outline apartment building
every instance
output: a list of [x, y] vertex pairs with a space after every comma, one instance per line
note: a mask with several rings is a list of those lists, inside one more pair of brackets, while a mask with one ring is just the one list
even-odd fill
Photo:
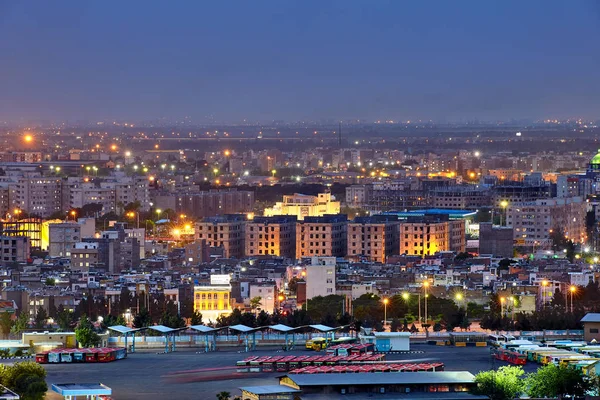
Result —
[[457, 186], [445, 188], [441, 188], [430, 191], [429, 196], [431, 205], [433, 208], [444, 209], [454, 209], [473, 210], [485, 207], [489, 207], [491, 202], [491, 198], [489, 190], [482, 188], [475, 188], [471, 185], [465, 187], [461, 186]]
[[254, 192], [248, 191], [239, 191], [232, 189], [230, 190], [216, 190], [197, 192], [189, 192], [181, 194], [169, 193], [156, 196], [155, 201], [156, 207], [164, 209], [169, 208], [174, 208], [177, 213], [182, 213], [195, 218], [200, 218], [231, 214], [244, 213], [252, 212], [254, 205]]
[[347, 246], [347, 215], [326, 215], [321, 217], [307, 217], [302, 221], [298, 221], [296, 225], [296, 259], [300, 259], [304, 257], [324, 256], [335, 257], [342, 257], [346, 256]]
[[40, 177], [36, 178], [22, 178], [18, 180], [17, 187], [16, 206], [30, 214], [46, 217], [56, 212], [63, 211], [62, 187], [62, 183], [61, 179], [53, 178], [45, 178]]
[[397, 216], [389, 215], [378, 215], [369, 217], [358, 217], [348, 223], [347, 234], [347, 257], [359, 259], [362, 258], [374, 262], [379, 262], [384, 263], [387, 257], [397, 253], [399, 249], [399, 224]]
[[245, 249], [244, 243], [245, 239], [245, 225], [247, 216], [238, 214], [230, 214], [228, 215], [216, 216], [204, 218], [201, 222], [196, 223], [195, 228], [195, 240], [205, 240], [212, 247], [222, 247], [225, 258], [243, 258]]
[[406, 222], [402, 222], [400, 226], [400, 254], [414, 255], [423, 256], [432, 255], [439, 252], [445, 251], [464, 252], [466, 247], [465, 232], [465, 221], [461, 219], [455, 220], [449, 220], [447, 216], [441, 215], [427, 215], [420, 217], [409, 217]]
[[65, 223], [55, 223], [49, 224], [49, 245], [48, 249], [50, 257], [70, 257], [70, 253], [75, 244], [81, 241], [81, 228], [79, 224], [74, 222], [67, 222]]
[[310, 265], [306, 265], [306, 299], [311, 299], [317, 296], [326, 296], [336, 294], [336, 257], [312, 257]]
[[272, 217], [256, 217], [252, 220], [247, 221], [245, 229], [245, 255], [249, 257], [265, 255], [289, 257], [290, 258], [295, 258], [296, 252], [296, 224], [297, 220], [296, 216], [274, 216]]
[[0, 252], [1, 262], [5, 265], [9, 263], [20, 262], [26, 262], [30, 257], [30, 241], [28, 237], [23, 236], [19, 237], [13, 236], [0, 236]]
[[567, 238], [582, 244], [586, 239], [586, 223], [587, 203], [582, 197], [567, 197], [565, 198], [539, 199], [535, 201], [518, 203], [509, 203], [506, 210], [506, 225], [513, 228], [515, 245], [535, 247], [539, 249], [548, 247], [552, 245], [551, 235], [555, 229], [559, 229]]
[[79, 242], [74, 244], [70, 250], [71, 270], [85, 271], [89, 271], [90, 267], [96, 267], [98, 263], [99, 259], [98, 251], [98, 243], [91, 243]]

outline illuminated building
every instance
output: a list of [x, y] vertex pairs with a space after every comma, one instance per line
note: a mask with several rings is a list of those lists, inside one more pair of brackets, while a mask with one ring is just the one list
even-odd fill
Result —
[[32, 248], [36, 248], [42, 250], [47, 250], [49, 246], [49, 225], [55, 223], [62, 223], [62, 220], [54, 220], [42, 221], [41, 219], [33, 218], [27, 218], [29, 219], [0, 221], [0, 230], [2, 235], [9, 236], [24, 236], [28, 237]]
[[351, 258], [365, 258], [371, 261], [384, 263], [387, 257], [397, 253], [399, 248], [398, 233], [399, 222], [397, 217], [392, 215], [379, 215], [370, 217], [358, 217], [348, 223], [347, 234], [347, 245], [348, 247], [347, 256]]
[[302, 220], [308, 216], [321, 216], [329, 214], [340, 214], [340, 202], [336, 201], [334, 197], [329, 193], [321, 193], [316, 196], [305, 195], [297, 193], [293, 195], [283, 195], [283, 202], [277, 202], [274, 207], [265, 209], [264, 216], [289, 215], [297, 216], [298, 220]]
[[424, 256], [431, 255], [444, 251], [464, 252], [466, 244], [465, 235], [465, 220], [461, 219], [449, 219], [448, 215], [425, 215], [421, 217], [409, 217], [406, 222], [400, 223], [400, 254]]
[[307, 217], [302, 221], [298, 221], [296, 225], [296, 258], [319, 256], [340, 257], [346, 256], [347, 246], [347, 215], [326, 215], [321, 217]]
[[295, 216], [275, 216], [273, 217], [256, 217], [246, 223], [245, 234], [245, 255], [248, 257], [264, 255], [280, 256], [294, 258], [296, 246], [296, 224], [297, 220]]
[[194, 310], [201, 313], [205, 322], [211, 321], [214, 322], [222, 315], [227, 315], [232, 312], [231, 303], [231, 288], [229, 275], [211, 275], [210, 280], [210, 284], [204, 285], [196, 285], [194, 288]]
[[244, 255], [245, 225], [247, 216], [238, 214], [218, 216], [204, 218], [201, 222], [196, 223], [195, 228], [195, 240], [205, 240], [210, 247], [219, 247], [223, 248], [224, 258], [242, 258]]

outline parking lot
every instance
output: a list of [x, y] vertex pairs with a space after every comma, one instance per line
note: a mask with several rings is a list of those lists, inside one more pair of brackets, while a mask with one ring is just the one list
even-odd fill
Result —
[[[277, 384], [276, 377], [283, 373], [242, 374], [236, 372], [235, 362], [251, 355], [302, 355], [310, 352], [300, 350], [283, 353], [274, 348], [269, 350], [262, 349], [249, 353], [234, 351], [221, 351], [213, 353], [198, 353], [187, 349], [168, 354], [156, 354], [156, 352], [139, 352], [129, 355], [127, 359], [106, 364], [46, 364], [48, 384], [55, 383], [103, 383], [113, 389], [113, 397], [117, 399], [139, 399], [158, 398], [189, 399], [214, 399], [217, 393], [228, 390], [233, 395], [240, 395], [238, 387], [271, 384]], [[490, 348], [480, 347], [469, 347], [461, 348], [425, 345], [413, 345], [414, 353], [387, 355], [386, 360], [393, 360], [419, 362], [442, 361], [447, 370], [467, 370], [474, 374], [480, 371], [498, 367], [507, 364], [490, 358]], [[528, 373], [538, 368], [537, 364], [529, 363], [524, 367]], [[48, 399], [58, 399], [61, 397], [50, 393]]]

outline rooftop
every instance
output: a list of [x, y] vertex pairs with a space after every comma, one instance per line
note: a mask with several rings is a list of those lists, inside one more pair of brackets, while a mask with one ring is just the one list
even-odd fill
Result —
[[444, 371], [442, 372], [392, 372], [377, 374], [360, 374], [331, 373], [327, 374], [299, 374], [287, 375], [287, 378], [291, 380], [299, 386], [327, 386], [350, 385], [378, 385], [427, 384], [461, 384], [474, 382], [474, 375], [466, 371]]

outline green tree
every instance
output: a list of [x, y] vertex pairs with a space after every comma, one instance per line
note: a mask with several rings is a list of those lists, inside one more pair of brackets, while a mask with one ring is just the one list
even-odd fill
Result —
[[146, 309], [143, 309], [134, 317], [133, 324], [135, 328], [141, 328], [150, 326], [152, 323], [151, 317], [149, 313]]
[[191, 325], [200, 325], [203, 323], [202, 320], [202, 314], [198, 311], [194, 311], [194, 312], [191, 317]]
[[3, 335], [3, 337], [7, 339], [9, 335], [14, 324], [14, 322], [12, 319], [12, 315], [6, 311], [1, 313], [0, 314], [0, 330]]
[[8, 365], [4, 364], [0, 366], [0, 383], [19, 394], [22, 400], [43, 400], [47, 391], [47, 385], [45, 381], [46, 375], [46, 370], [40, 365], [34, 362], [26, 361], [28, 362], [20, 362], [13, 365]]
[[222, 391], [216, 395], [217, 399], [218, 400], [229, 400], [230, 396], [231, 396], [230, 392], [224, 391]]
[[547, 397], [554, 398], [560, 395], [583, 396], [590, 387], [590, 382], [586, 379], [581, 370], [569, 367], [561, 367], [553, 364], [549, 364], [540, 368], [534, 373], [529, 373], [526, 379], [527, 393], [530, 397]]
[[473, 391], [475, 394], [488, 396], [492, 400], [511, 400], [519, 396], [524, 391], [524, 382], [521, 378], [524, 372], [521, 366], [505, 366], [497, 369], [499, 370], [482, 371], [475, 376], [476, 387]]
[[47, 278], [46, 277], [45, 284], [47, 286], [55, 286], [56, 284], [56, 282], [54, 278], [49, 278], [51, 277]]
[[29, 328], [29, 318], [26, 312], [21, 312], [15, 322], [11, 329], [11, 333], [14, 335], [18, 335], [24, 331]]
[[250, 307], [253, 312], [256, 312], [257, 309], [261, 307], [261, 303], [262, 299], [260, 296], [257, 296], [250, 299]]
[[115, 316], [110, 314], [105, 317], [103, 321], [103, 326], [108, 327], [120, 325], [126, 325], [126, 321], [122, 315]]
[[48, 315], [45, 309], [41, 306], [39, 306], [35, 317], [34, 320], [34, 327], [37, 329], [41, 329], [45, 327], [47, 322], [48, 316]]
[[80, 320], [78, 325], [75, 330], [76, 338], [81, 347], [95, 347], [100, 344], [101, 340], [98, 334], [94, 331], [93, 326], [85, 314], [83, 314]]
[[61, 303], [57, 310], [57, 316], [56, 321], [61, 332], [67, 332], [72, 331], [72, 327], [75, 322], [75, 317], [73, 312], [64, 308]]

